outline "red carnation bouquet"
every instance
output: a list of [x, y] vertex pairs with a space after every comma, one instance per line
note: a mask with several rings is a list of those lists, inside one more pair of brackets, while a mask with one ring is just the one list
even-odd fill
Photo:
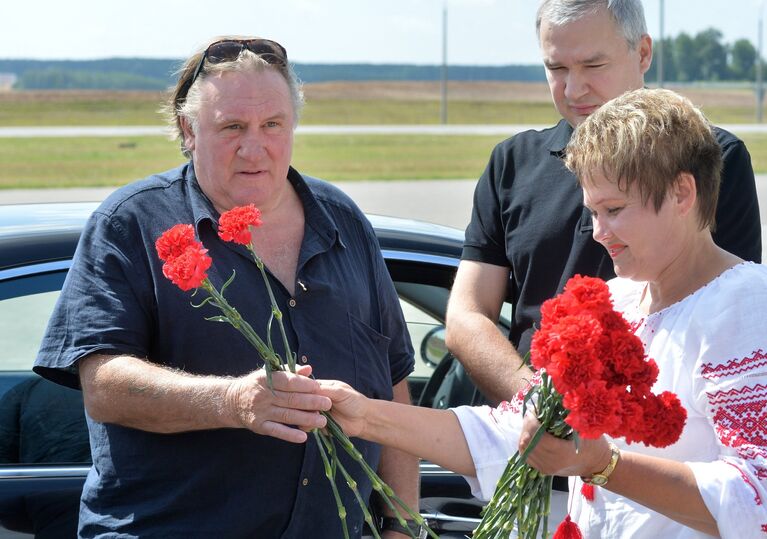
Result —
[[[642, 343], [622, 316], [614, 310], [606, 283], [598, 278], [575, 276], [568, 281], [562, 294], [545, 302], [541, 308], [541, 326], [532, 339], [530, 357], [532, 366], [537, 370], [534, 384], [524, 396], [523, 409], [532, 405], [541, 425], [523, 454], [516, 453], [510, 460], [496, 487], [493, 497], [483, 511], [483, 518], [474, 534], [474, 539], [507, 538], [516, 527], [520, 538], [548, 537], [548, 515], [553, 477], [543, 475], [526, 464], [527, 454], [533, 449], [545, 431], [561, 438], [575, 438], [576, 448], [579, 438], [595, 439], [605, 434], [613, 438], [624, 437], [628, 443], [641, 442], [648, 446], [665, 447], [679, 439], [686, 420], [686, 412], [675, 393], [652, 394], [651, 388], [657, 379], [658, 367], [654, 360], [646, 357]], [[567, 527], [574, 526], [568, 518], [553, 537], [565, 536]]]
[[[282, 314], [276, 302], [263, 262], [252, 246], [251, 228], [262, 225], [260, 211], [253, 205], [232, 208], [220, 216], [218, 234], [222, 240], [235, 242], [244, 246], [249, 250], [264, 280], [271, 304], [271, 316], [267, 326], [266, 340], [262, 338], [227, 300], [224, 295], [226, 289], [234, 279], [235, 273], [218, 290], [209, 280], [207, 272], [213, 262], [201, 242], [196, 239], [192, 224], [177, 224], [162, 234], [156, 241], [155, 246], [159, 257], [163, 262], [163, 274], [183, 291], [203, 289], [208, 296], [193, 307], [213, 306], [223, 314], [206, 318], [211, 321], [228, 323], [242, 334], [256, 349], [263, 360], [269, 384], [274, 371], [296, 371], [296, 358], [290, 347], [282, 320]], [[329, 413], [322, 412], [328, 420], [326, 430], [313, 432], [337, 506], [345, 538], [349, 539], [345, 508], [341, 500], [336, 480], [339, 473], [353, 493], [374, 536], [381, 539], [366, 503], [358, 491], [356, 482], [338, 457], [339, 450], [346, 451], [363, 470], [382, 499], [394, 513], [406, 530], [406, 522], [397, 506], [402, 507], [409, 517], [421, 525], [431, 537], [438, 539], [437, 535], [427, 527], [422, 516], [408, 507], [365, 461], [362, 456]], [[274, 349], [271, 337], [273, 321], [276, 321], [285, 352], [284, 360]]]

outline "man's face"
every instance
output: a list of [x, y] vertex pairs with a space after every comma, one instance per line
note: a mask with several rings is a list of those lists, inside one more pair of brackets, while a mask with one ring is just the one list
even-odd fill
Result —
[[236, 206], [253, 203], [265, 212], [277, 207], [290, 188], [287, 175], [292, 156], [294, 113], [288, 84], [276, 70], [268, 69], [261, 72], [229, 72], [210, 76], [201, 82], [202, 103], [199, 111], [197, 128], [193, 131], [188, 122], [184, 122], [185, 144], [191, 151], [199, 185], [220, 213]]
[[628, 91], [641, 88], [644, 83], [643, 77], [650, 65], [652, 54], [651, 39], [645, 35], [634, 49], [630, 48], [617, 25], [605, 8], [597, 12], [561, 26], [554, 26], [544, 19], [540, 27], [540, 38], [544, 64], [553, 101], [561, 116], [574, 127], [581, 123], [589, 114], [606, 102]]

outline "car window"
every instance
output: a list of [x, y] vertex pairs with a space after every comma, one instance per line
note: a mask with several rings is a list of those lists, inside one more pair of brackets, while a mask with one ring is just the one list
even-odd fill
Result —
[[50, 315], [59, 293], [58, 291], [48, 291], [9, 298], [0, 301], [0, 340], [3, 344], [0, 348], [0, 371], [30, 371]]

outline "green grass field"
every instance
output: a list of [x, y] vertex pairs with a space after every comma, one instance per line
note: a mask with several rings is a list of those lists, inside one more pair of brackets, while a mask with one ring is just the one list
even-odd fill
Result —
[[[433, 178], [437, 179], [476, 178], [483, 170], [491, 150], [500, 137], [482, 136], [394, 136], [301, 135], [296, 137], [293, 163], [301, 172], [331, 180], [379, 179], [383, 180]], [[135, 179], [171, 168], [184, 161], [176, 144], [161, 137], [126, 137], [122, 138], [44, 138], [0, 139], [0, 188], [76, 187], [121, 185]]]
[[[351, 135], [297, 135], [293, 163], [301, 171], [330, 180], [460, 179], [477, 177], [482, 173], [491, 149], [503, 136]], [[21, 188], [119, 185], [172, 167], [184, 161], [176, 143], [160, 137], [85, 138], [0, 138], [0, 188]], [[163, 95], [157, 92], [84, 92], [0, 92], [0, 126], [137, 125], [160, 125], [163, 121], [158, 111]], [[435, 85], [416, 85], [335, 83], [330, 87], [307, 88], [307, 104], [301, 121], [303, 125], [340, 124], [436, 124], [439, 118], [439, 100]], [[550, 102], [546, 85], [467, 83], [452, 90], [448, 111], [448, 124], [553, 124], [559, 117]], [[688, 97], [701, 106], [714, 123], [747, 123], [753, 121], [752, 95], [746, 90], [735, 89], [720, 91], [690, 89]], [[756, 173], [767, 173], [767, 135], [749, 134], [742, 137], [748, 145]]]

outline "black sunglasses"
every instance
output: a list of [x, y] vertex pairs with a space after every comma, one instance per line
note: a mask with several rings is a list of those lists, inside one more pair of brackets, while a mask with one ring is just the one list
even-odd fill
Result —
[[204, 52], [192, 76], [178, 93], [177, 103], [184, 100], [189, 90], [198, 77], [204, 66], [206, 60], [213, 64], [236, 60], [242, 51], [246, 49], [257, 55], [269, 64], [286, 66], [287, 62], [287, 54], [285, 48], [277, 42], [266, 39], [228, 39], [215, 42], [209, 45]]

